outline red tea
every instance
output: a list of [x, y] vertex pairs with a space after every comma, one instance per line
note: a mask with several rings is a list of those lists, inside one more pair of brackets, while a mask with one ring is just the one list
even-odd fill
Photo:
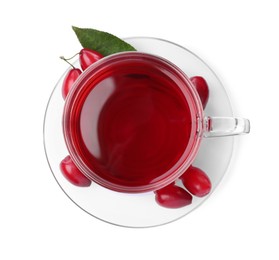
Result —
[[179, 82], [170, 72], [161, 65], [156, 65], [140, 59], [128, 61], [103, 68], [97, 79], [86, 87], [90, 90], [81, 96], [73, 117], [70, 123], [76, 131], [71, 133], [78, 154], [89, 169], [101, 178], [112, 184], [133, 187], [147, 185], [166, 177], [177, 163], [185, 151], [193, 131], [191, 110], [184, 94], [178, 86]]

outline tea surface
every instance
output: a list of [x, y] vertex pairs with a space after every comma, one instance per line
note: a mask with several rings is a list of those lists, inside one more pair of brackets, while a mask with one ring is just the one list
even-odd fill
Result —
[[177, 163], [184, 152], [189, 140], [192, 127], [190, 109], [184, 97], [174, 81], [165, 75], [163, 71], [142, 64], [141, 66], [132, 64], [104, 76], [87, 97], [81, 109], [80, 118], [80, 133], [77, 133], [84, 161], [97, 174], [110, 182], [127, 186], [137, 186], [151, 183], [160, 178]]

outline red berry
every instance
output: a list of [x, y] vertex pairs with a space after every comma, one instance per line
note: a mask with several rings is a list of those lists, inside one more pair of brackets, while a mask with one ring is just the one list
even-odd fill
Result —
[[68, 181], [77, 186], [84, 187], [90, 186], [91, 185], [91, 181], [85, 176], [83, 175], [73, 162], [70, 156], [68, 156], [62, 160], [60, 164], [60, 169], [62, 173]]
[[97, 61], [104, 57], [103, 56], [103, 55], [96, 51], [91, 50], [86, 48], [85, 48], [81, 50], [79, 56], [80, 63], [82, 70], [84, 70], [92, 64]]
[[164, 207], [169, 208], [178, 208], [186, 206], [192, 203], [192, 196], [187, 191], [180, 187], [172, 184], [154, 192], [156, 195], [155, 199], [158, 204]]
[[190, 166], [182, 176], [180, 177], [186, 189], [192, 194], [198, 197], [202, 197], [206, 195], [210, 192], [211, 188], [211, 184], [210, 180], [206, 174], [200, 169], [196, 167]]
[[205, 108], [208, 101], [209, 95], [209, 89], [207, 83], [203, 77], [199, 76], [195, 76], [195, 77], [190, 78], [191, 81], [195, 87], [199, 95], [201, 102], [203, 106], [203, 108]]
[[70, 70], [69, 70], [68, 74], [65, 76], [62, 87], [62, 95], [64, 99], [65, 99], [73, 84], [80, 75], [81, 75], [82, 71], [80, 69], [74, 68]]

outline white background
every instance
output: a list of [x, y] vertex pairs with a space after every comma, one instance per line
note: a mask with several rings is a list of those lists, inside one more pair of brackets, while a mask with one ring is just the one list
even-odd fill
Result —
[[[279, 224], [278, 201], [279, 197], [278, 144], [279, 58], [279, 19], [277, 1], [197, 1], [120, 1], [48, 1], [0, 1], [1, 69], [0, 116], [1, 120], [0, 137], [1, 164], [0, 169], [0, 259], [206, 259], [278, 259]], [[88, 215], [73, 204], [60, 189], [48, 168], [43, 149], [43, 120], [45, 108], [52, 89], [67, 65], [57, 58], [61, 55], [69, 56], [79, 51], [80, 46], [71, 29], [71, 25], [94, 28], [110, 32], [120, 37], [139, 36], [152, 36], [167, 39], [180, 44], [193, 51], [210, 65], [222, 81], [231, 99], [235, 115], [250, 118], [252, 129], [249, 135], [239, 137], [231, 166], [220, 185], [209, 199], [199, 208], [179, 221], [161, 227], [145, 229], [131, 229], [118, 227], [104, 223]]]

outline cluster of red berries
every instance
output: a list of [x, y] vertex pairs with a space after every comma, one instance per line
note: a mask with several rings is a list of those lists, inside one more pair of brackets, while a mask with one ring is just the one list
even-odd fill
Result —
[[[79, 60], [81, 68], [83, 71], [91, 65], [102, 58], [103, 58], [103, 55], [99, 53], [99, 52], [84, 48], [78, 53], [79, 55]], [[64, 79], [62, 89], [62, 95], [64, 99], [66, 98], [73, 84], [82, 73], [82, 71], [78, 68], [76, 68], [71, 65], [73, 68], [69, 70], [67, 74]], [[62, 57], [60, 57], [66, 61], [69, 61], [63, 57]]]
[[164, 207], [171, 208], [178, 208], [186, 206], [191, 204], [193, 199], [192, 195], [199, 197], [204, 197], [210, 192], [211, 188], [211, 184], [210, 180], [206, 174], [200, 169], [191, 165], [186, 171], [180, 178], [184, 186], [187, 190], [173, 183], [159, 190], [155, 191], [156, 196], [156, 200], [158, 204]]

